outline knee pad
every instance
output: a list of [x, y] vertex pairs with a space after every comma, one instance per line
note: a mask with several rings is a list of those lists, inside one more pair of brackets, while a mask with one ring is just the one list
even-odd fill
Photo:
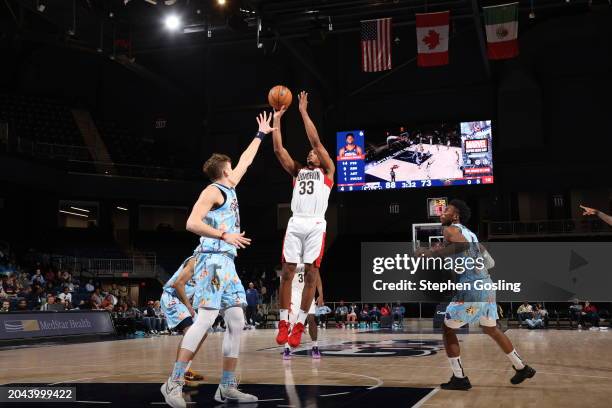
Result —
[[444, 325], [449, 328], [452, 329], [458, 329], [465, 325], [465, 322], [461, 320], [451, 319], [446, 319], [445, 317], [444, 321]]
[[240, 341], [245, 322], [243, 309], [240, 307], [232, 307], [225, 310], [224, 315], [224, 319], [226, 323], [227, 329], [224, 334], [223, 345], [223, 353], [224, 357], [237, 358], [239, 354], [240, 346]]
[[206, 309], [200, 309], [194, 323], [190, 327], [185, 335], [184, 335], [181, 347], [194, 353], [202, 339], [210, 328], [215, 320], [219, 312], [218, 310]]

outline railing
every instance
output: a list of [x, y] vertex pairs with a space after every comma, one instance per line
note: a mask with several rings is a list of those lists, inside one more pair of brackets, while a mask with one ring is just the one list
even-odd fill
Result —
[[[162, 179], [197, 179], [202, 175], [195, 170], [182, 168], [175, 168], [106, 162], [92, 160], [92, 157], [97, 157], [97, 153], [84, 146], [59, 144], [40, 142], [18, 137], [14, 149], [19, 153], [35, 157], [59, 160], [65, 161], [65, 166], [67, 170], [75, 173], [100, 174], [107, 176], [117, 176]], [[4, 145], [2, 135], [2, 124], [0, 124], [0, 149]], [[7, 132], [6, 143], [6, 149], [9, 150], [9, 141]]]
[[18, 152], [32, 156], [64, 160], [89, 160], [91, 156], [88, 148], [83, 146], [73, 145], [67, 145], [34, 141], [23, 138], [17, 138], [17, 144], [16, 148]]
[[601, 235], [612, 234], [612, 228], [599, 219], [583, 219], [552, 220], [536, 221], [522, 221], [488, 222], [488, 234], [489, 238], [516, 237], [524, 237], [570, 235]]
[[92, 277], [147, 278], [156, 278], [157, 274], [157, 266], [155, 253], [143, 253], [127, 257], [117, 258], [93, 258], [59, 255], [51, 255], [51, 262], [60, 269], [70, 269], [81, 276]]

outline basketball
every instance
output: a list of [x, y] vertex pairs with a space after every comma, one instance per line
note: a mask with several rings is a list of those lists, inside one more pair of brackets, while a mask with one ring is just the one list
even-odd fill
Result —
[[268, 97], [268, 101], [270, 105], [276, 110], [280, 110], [283, 105], [287, 108], [289, 107], [292, 101], [292, 94], [290, 90], [286, 86], [278, 85], [269, 90]]

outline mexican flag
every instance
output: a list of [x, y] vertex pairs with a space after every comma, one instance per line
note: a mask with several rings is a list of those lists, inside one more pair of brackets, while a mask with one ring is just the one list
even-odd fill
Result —
[[518, 31], [518, 3], [512, 3], [503, 5], [487, 7], [483, 7], [488, 49], [488, 55], [489, 59], [506, 59], [515, 57], [519, 54], [517, 37]]

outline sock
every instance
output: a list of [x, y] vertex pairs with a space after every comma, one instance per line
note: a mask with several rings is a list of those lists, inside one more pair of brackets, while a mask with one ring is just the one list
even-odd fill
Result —
[[190, 360], [187, 365], [185, 370], [186, 372], [190, 371], [190, 368], [192, 364], [192, 360]]
[[312, 342], [312, 347], [318, 347], [318, 343], [316, 340]]
[[289, 347], [288, 343], [285, 343], [284, 348], [288, 350], [290, 349], [290, 345]]
[[281, 320], [288, 321], [289, 319], [289, 313], [288, 309], [280, 309], [279, 312], [279, 319]]
[[514, 348], [511, 352], [506, 355], [511, 362], [515, 369], [520, 370], [524, 368], [525, 366], [521, 358]]
[[231, 387], [231, 386], [236, 384], [236, 379], [233, 371], [227, 371], [223, 370], [221, 381], [221, 385], [225, 386], [226, 387]]
[[453, 371], [454, 376], [458, 378], [464, 378], [465, 376], [461, 362], [460, 357], [448, 357], [449, 361], [450, 364]]
[[308, 315], [307, 313], [300, 309], [298, 314], [297, 321], [305, 325], [306, 319]]
[[179, 383], [184, 381], [185, 374], [186, 368], [188, 364], [189, 363], [185, 362], [176, 361], [174, 367], [171, 377], [172, 382]]

